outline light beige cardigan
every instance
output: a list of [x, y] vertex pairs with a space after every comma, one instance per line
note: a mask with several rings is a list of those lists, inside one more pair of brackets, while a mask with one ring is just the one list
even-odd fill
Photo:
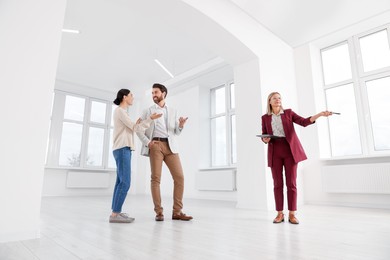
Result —
[[113, 140], [113, 150], [119, 149], [125, 147], [129, 147], [133, 150], [135, 150], [134, 133], [136, 132], [143, 131], [150, 126], [152, 120], [150, 117], [142, 121], [141, 123], [137, 124], [131, 120], [126, 110], [118, 106], [114, 112], [113, 119], [114, 123]]

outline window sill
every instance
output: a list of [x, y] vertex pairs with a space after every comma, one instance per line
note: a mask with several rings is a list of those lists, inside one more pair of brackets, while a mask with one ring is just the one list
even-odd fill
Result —
[[365, 155], [365, 156], [342, 157], [332, 158], [320, 158], [320, 161], [330, 165], [333, 164], [357, 164], [372, 163], [376, 163], [389, 162], [390, 155], [373, 155], [369, 156]]
[[199, 171], [211, 171], [226, 170], [236, 170], [236, 167], [230, 166], [225, 166], [221, 167], [217, 167], [203, 168], [199, 169]]
[[74, 171], [79, 171], [92, 172], [90, 171], [97, 172], [115, 172], [116, 170], [117, 169], [111, 168], [104, 169], [102, 168], [91, 168], [73, 167], [68, 167], [50, 166], [45, 166], [45, 169], [61, 170]]

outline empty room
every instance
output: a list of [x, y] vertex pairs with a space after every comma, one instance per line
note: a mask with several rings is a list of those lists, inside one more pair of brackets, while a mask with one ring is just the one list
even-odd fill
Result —
[[0, 15], [1, 156], [0, 193], [0, 260], [147, 259], [344, 259], [390, 259], [390, 79], [390, 0], [332, 0], [324, 1], [302, 0], [142, 0], [51, 0], [29, 1], [0, 0]]

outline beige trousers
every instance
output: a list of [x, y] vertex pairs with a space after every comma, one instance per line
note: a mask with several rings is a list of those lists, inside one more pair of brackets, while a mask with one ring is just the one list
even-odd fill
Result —
[[162, 171], [162, 163], [165, 162], [172, 176], [174, 182], [173, 197], [173, 214], [178, 214], [182, 212], [183, 205], [184, 179], [183, 171], [180, 160], [179, 154], [175, 154], [170, 150], [168, 142], [154, 141], [155, 142], [152, 146], [149, 151], [150, 162], [151, 168], [151, 191], [154, 205], [154, 209], [157, 214], [163, 213], [163, 208], [161, 204], [160, 184]]

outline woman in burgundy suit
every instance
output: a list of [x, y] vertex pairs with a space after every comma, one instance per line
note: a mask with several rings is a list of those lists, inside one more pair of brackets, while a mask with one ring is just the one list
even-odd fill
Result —
[[274, 193], [277, 215], [273, 222], [280, 223], [284, 221], [283, 206], [284, 200], [283, 187], [284, 189], [283, 178], [283, 168], [284, 166], [287, 190], [287, 194], [289, 215], [289, 222], [293, 224], [300, 224], [295, 215], [297, 208], [297, 186], [296, 182], [297, 174], [297, 164], [307, 158], [303, 148], [296, 134], [293, 123], [300, 125], [305, 127], [314, 123], [319, 117], [323, 116], [327, 117], [333, 114], [332, 112], [324, 111], [308, 118], [304, 118], [298, 115], [290, 109], [283, 109], [281, 101], [281, 95], [277, 92], [273, 92], [268, 96], [267, 103], [267, 113], [262, 116], [262, 133], [277, 136], [277, 138], [262, 138], [262, 141], [268, 145], [268, 165], [271, 169], [274, 182]]

